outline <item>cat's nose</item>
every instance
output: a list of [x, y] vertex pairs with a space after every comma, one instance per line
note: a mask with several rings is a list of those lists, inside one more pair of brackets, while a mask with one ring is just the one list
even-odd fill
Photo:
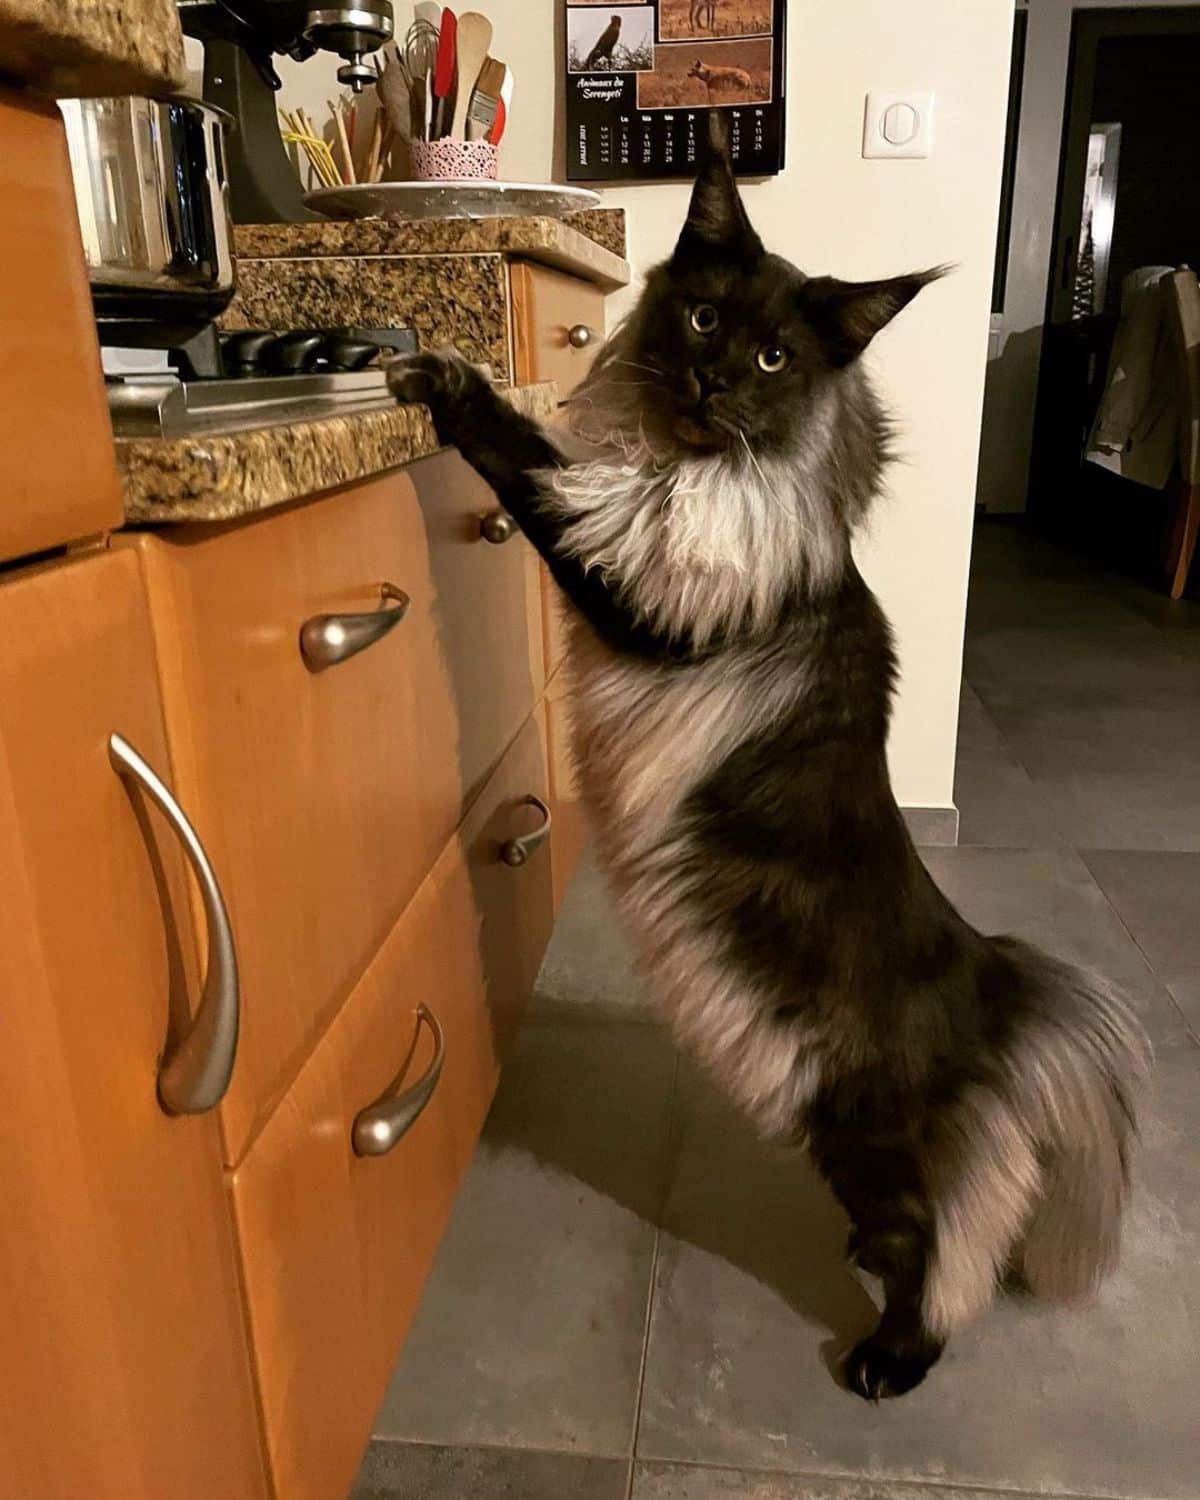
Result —
[[718, 372], [699, 369], [694, 372], [703, 397], [722, 392], [727, 392], [730, 388], [729, 381]]

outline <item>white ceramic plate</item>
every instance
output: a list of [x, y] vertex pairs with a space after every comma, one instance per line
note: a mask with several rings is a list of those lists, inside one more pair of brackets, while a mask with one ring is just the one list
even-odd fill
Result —
[[304, 200], [307, 206], [337, 219], [380, 218], [395, 220], [411, 220], [516, 216], [539, 216], [560, 217], [599, 205], [601, 196], [590, 189], [554, 184], [531, 184], [469, 179], [450, 179], [442, 181], [391, 182], [323, 188], [306, 193]]

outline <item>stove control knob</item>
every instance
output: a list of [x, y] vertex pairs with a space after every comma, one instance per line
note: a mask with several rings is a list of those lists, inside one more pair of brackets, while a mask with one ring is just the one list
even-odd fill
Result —
[[355, 371], [363, 369], [373, 361], [380, 352], [378, 344], [352, 338], [330, 335], [326, 340], [323, 353], [330, 370], [339, 371]]
[[266, 367], [268, 353], [280, 336], [277, 331], [251, 330], [224, 335], [221, 344], [224, 365], [228, 374], [235, 377], [257, 375]]
[[319, 330], [289, 332], [279, 336], [267, 353], [267, 366], [271, 373], [290, 374], [306, 373], [315, 369], [322, 354], [327, 334]]

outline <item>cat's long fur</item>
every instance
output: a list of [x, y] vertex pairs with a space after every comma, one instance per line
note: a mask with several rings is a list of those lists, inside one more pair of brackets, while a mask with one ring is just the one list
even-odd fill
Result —
[[[393, 385], [404, 398], [429, 400], [440, 428], [499, 491], [577, 608], [571, 633], [576, 757], [604, 865], [653, 992], [677, 1036], [770, 1138], [806, 1144], [852, 1217], [860, 1260], [883, 1276], [887, 1300], [880, 1328], [849, 1356], [848, 1380], [864, 1396], [895, 1395], [919, 1382], [951, 1332], [982, 1309], [1015, 1261], [1035, 1291], [1061, 1298], [1085, 1295], [1114, 1264], [1137, 1085], [1147, 1048], [1125, 1005], [1101, 982], [1012, 940], [982, 937], [958, 916], [924, 871], [890, 791], [885, 752], [895, 660], [887, 622], [851, 561], [850, 538], [878, 488], [887, 430], [857, 354], [929, 277], [858, 286], [809, 279], [762, 251], [719, 154], [701, 174], [680, 246], [574, 402], [571, 440], [554, 447], [461, 364], [422, 356], [394, 367]], [[737, 332], [707, 346], [673, 324], [699, 297], [736, 308], [738, 324], [764, 323], [742, 351]], [[741, 378], [756, 337], [791, 341], [791, 386]], [[770, 317], [745, 300], [759, 278]]]

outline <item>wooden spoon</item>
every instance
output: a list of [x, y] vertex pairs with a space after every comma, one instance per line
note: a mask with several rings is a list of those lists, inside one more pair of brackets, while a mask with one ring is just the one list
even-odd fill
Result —
[[492, 24], [484, 15], [467, 11], [458, 18], [456, 45], [457, 59], [457, 88], [453, 118], [450, 133], [455, 139], [466, 139], [466, 117], [479, 74], [488, 55], [492, 39]]

